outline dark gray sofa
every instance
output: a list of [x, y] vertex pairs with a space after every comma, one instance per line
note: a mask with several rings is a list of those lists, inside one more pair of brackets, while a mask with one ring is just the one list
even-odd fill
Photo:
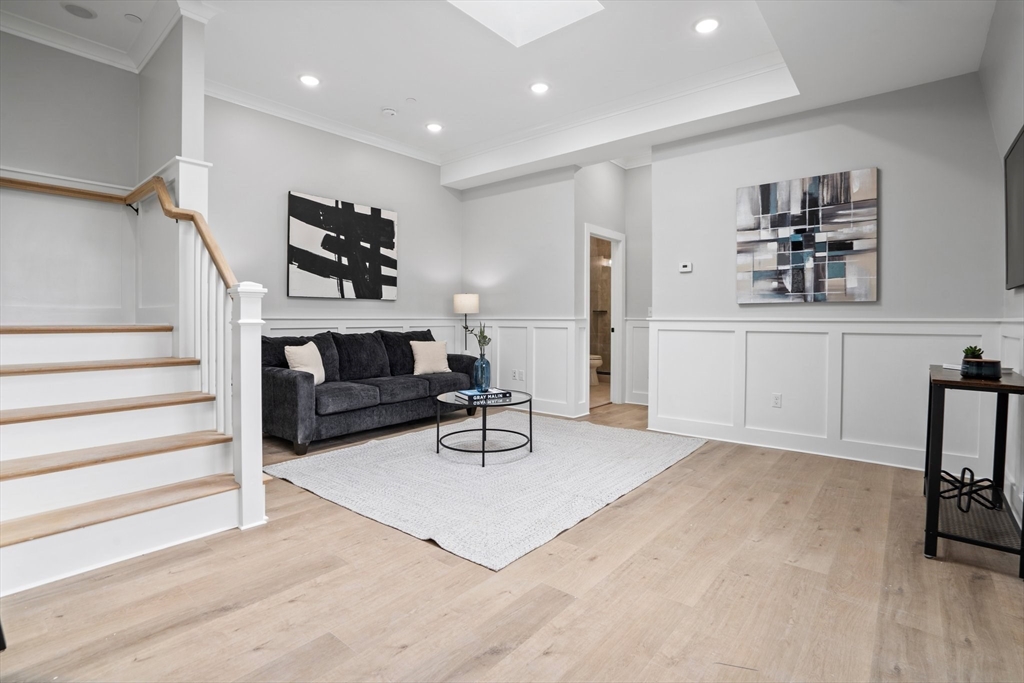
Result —
[[[306, 454], [310, 442], [433, 416], [437, 409], [436, 395], [470, 387], [474, 356], [448, 354], [450, 372], [415, 376], [410, 341], [433, 341], [432, 332], [425, 330], [403, 333], [382, 331], [366, 334], [342, 334], [326, 332], [310, 337], [262, 337], [263, 433], [292, 441], [296, 454]], [[324, 362], [325, 382], [315, 387], [312, 374], [288, 369], [284, 348], [315, 342]], [[459, 410], [458, 406], [441, 404], [442, 414]]]

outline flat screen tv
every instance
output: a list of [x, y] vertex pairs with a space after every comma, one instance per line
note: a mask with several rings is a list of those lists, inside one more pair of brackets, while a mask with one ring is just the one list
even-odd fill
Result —
[[1024, 286], [1024, 140], [1024, 129], [1023, 127], [1004, 158], [1005, 184], [1006, 231], [1006, 290]]

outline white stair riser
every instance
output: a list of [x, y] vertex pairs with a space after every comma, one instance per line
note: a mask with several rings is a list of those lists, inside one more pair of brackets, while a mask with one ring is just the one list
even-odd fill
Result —
[[8, 376], [0, 377], [0, 410], [12, 409], [173, 393], [196, 391], [201, 389], [201, 378], [199, 366], [174, 366], [100, 371]]
[[231, 443], [227, 443], [174, 452], [163, 453], [132, 459], [0, 482], [0, 521], [21, 517], [184, 481], [232, 471]]
[[128, 333], [33, 334], [18, 334], [0, 335], [0, 364], [10, 365], [15, 364], [44, 363], [167, 357], [172, 355], [172, 332], [132, 332]]
[[223, 493], [54, 535], [0, 548], [0, 597], [30, 588], [236, 527], [238, 523], [239, 505], [238, 490]]
[[215, 429], [215, 402], [208, 402], [129, 411], [11, 424], [0, 426], [0, 456], [1, 460], [65, 451], [211, 429]]

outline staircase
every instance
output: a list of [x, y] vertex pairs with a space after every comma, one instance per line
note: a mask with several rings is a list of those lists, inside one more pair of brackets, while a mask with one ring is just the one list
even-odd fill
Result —
[[[196, 258], [181, 269], [194, 277], [194, 285], [180, 308], [188, 333], [176, 333], [176, 326], [165, 324], [91, 325], [0, 325], [0, 596], [231, 528], [253, 526], [264, 522], [259, 375], [259, 285], [233, 282], [200, 214], [175, 208], [161, 179], [153, 190], [168, 217], [195, 221], [202, 240], [190, 243]], [[38, 192], [49, 186], [27, 187], [3, 179], [2, 186]], [[180, 357], [187, 346], [195, 357]], [[76, 198], [111, 201], [77, 194]]]

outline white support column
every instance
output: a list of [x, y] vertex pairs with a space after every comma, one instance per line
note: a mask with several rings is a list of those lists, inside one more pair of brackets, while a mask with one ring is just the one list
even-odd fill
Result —
[[263, 322], [261, 315], [262, 299], [267, 290], [257, 283], [242, 282], [229, 290], [233, 300], [232, 313], [232, 396], [233, 456], [235, 477], [240, 486], [239, 528], [245, 529], [265, 523], [265, 496], [262, 475], [262, 459], [261, 333]]

